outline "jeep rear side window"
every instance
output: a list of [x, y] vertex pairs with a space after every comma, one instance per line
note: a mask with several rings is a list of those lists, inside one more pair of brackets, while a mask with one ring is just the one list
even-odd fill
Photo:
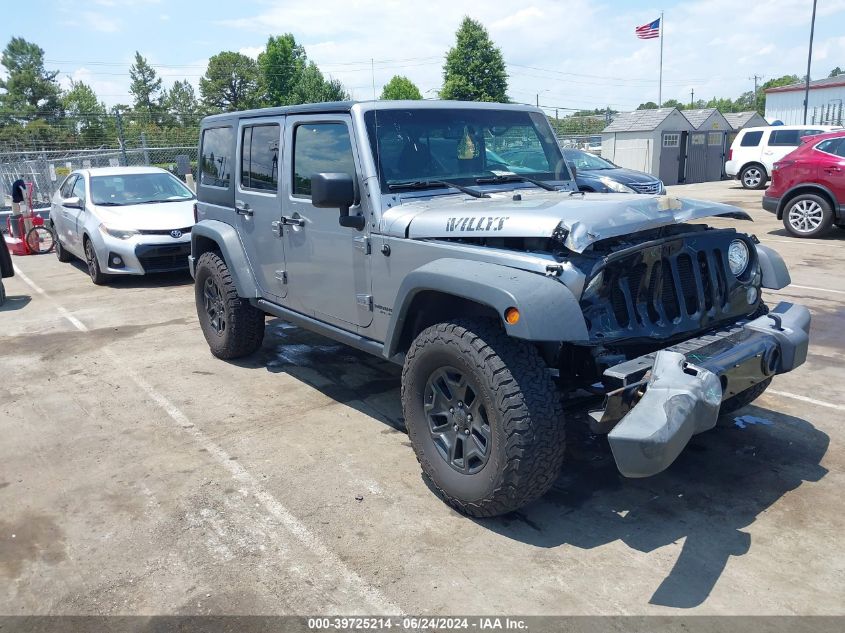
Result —
[[280, 127], [278, 124], [263, 125], [243, 128], [241, 152], [241, 172], [240, 181], [243, 188], [255, 189], [265, 191], [278, 191], [278, 170]]
[[202, 137], [202, 153], [200, 159], [200, 185], [228, 188], [233, 164], [234, 131], [232, 127], [225, 127], [211, 128], [204, 130]]
[[294, 132], [293, 165], [293, 180], [292, 195], [299, 197], [311, 197], [311, 178], [314, 174], [330, 172], [346, 173], [355, 178], [355, 167], [348, 127], [343, 123], [311, 123], [298, 125]]
[[747, 147], [754, 147], [758, 146], [762, 137], [763, 133], [762, 131], [755, 131], [751, 132], [747, 132], [741, 139], [740, 146]]

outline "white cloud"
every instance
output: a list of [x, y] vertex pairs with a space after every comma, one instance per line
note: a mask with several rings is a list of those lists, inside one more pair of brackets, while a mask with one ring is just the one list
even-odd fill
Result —
[[[541, 92], [541, 103], [552, 108], [635, 107], [642, 102], [657, 99], [658, 40], [636, 40], [633, 28], [656, 18], [659, 10], [604, 0], [531, 0], [523, 5], [475, 0], [431, 0], [412, 4], [402, 0], [324, 0], [308, 3], [291, 1], [242, 3], [232, 19], [221, 19], [209, 0], [209, 10], [180, 26], [182, 50], [194, 50], [196, 55], [211, 55], [228, 48], [256, 58], [268, 35], [292, 32], [326, 74], [342, 81], [358, 100], [371, 98], [395, 74], [407, 75], [428, 96], [441, 86], [444, 55], [454, 43], [454, 34], [465, 14], [484, 22], [509, 65], [509, 94], [515, 101], [532, 102]], [[688, 100], [692, 88], [698, 98], [735, 97], [754, 86], [749, 77], [762, 74], [766, 78], [804, 72], [810, 13], [808, 0], [747, 0], [738, 12], [735, 0], [689, 0], [666, 9], [663, 99]], [[845, 0], [824, 0], [818, 10], [813, 77], [825, 76], [834, 65], [842, 65], [841, 52], [845, 46]], [[182, 66], [171, 43], [157, 50], [140, 39], [126, 43], [131, 52], [139, 48], [156, 67], [167, 85], [186, 76], [195, 86], [206, 67], [207, 57]], [[145, 28], [142, 8], [159, 3], [155, 0], [94, 0], [104, 17]], [[100, 30], [117, 29], [118, 23], [98, 22]], [[127, 92], [128, 76], [123, 81], [123, 92]], [[150, 12], [150, 21], [162, 14]]]

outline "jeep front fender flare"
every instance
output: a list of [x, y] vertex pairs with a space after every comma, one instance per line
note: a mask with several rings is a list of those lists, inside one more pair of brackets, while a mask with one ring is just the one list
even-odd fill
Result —
[[259, 290], [246, 257], [244, 250], [236, 231], [231, 225], [215, 220], [204, 220], [193, 227], [191, 231], [191, 273], [200, 255], [210, 249], [202, 245], [210, 241], [214, 243], [225, 261], [232, 277], [239, 296], [246, 298], [253, 298], [260, 297]]
[[[416, 295], [424, 291], [431, 291], [462, 298], [490, 307], [498, 314], [508, 335], [522, 339], [541, 342], [586, 341], [589, 335], [578, 301], [572, 292], [556, 278], [496, 264], [457, 259], [443, 258], [426, 264], [410, 272], [403, 280], [394, 303], [395, 307], [385, 340], [384, 355], [389, 359], [397, 352], [410, 307]], [[514, 325], [504, 322], [503, 313], [509, 307], [518, 308], [520, 315], [519, 321]]]
[[761, 284], [763, 288], [779, 290], [787, 286], [791, 283], [791, 279], [786, 264], [780, 255], [774, 250], [761, 244], [756, 244], [757, 253], [762, 275], [762, 282]]

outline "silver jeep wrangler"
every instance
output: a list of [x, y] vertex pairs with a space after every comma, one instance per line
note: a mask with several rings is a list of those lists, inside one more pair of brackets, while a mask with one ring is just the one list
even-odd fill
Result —
[[758, 398], [776, 374], [790, 371], [806, 360], [810, 319], [807, 308], [782, 302], [770, 310], [763, 301], [761, 288], [781, 289], [791, 282], [782, 258], [750, 235], [699, 223], [709, 215], [751, 220], [741, 209], [720, 204], [662, 196], [580, 193], [542, 111], [530, 107], [496, 104], [418, 101], [316, 104], [214, 115], [202, 121], [196, 216], [190, 261], [200, 324], [213, 354], [227, 360], [254, 353], [261, 346], [267, 314], [403, 365], [401, 394], [406, 426], [424, 474], [450, 505], [474, 517], [507, 513], [542, 495], [554, 483], [564, 460], [563, 395], [590, 394], [595, 404], [585, 417], [595, 433], [606, 433], [619, 471], [630, 478], [654, 475], [669, 466], [694, 434], [713, 428], [719, 416]]

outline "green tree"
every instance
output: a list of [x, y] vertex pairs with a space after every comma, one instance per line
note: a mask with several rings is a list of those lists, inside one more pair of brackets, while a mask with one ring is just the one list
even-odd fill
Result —
[[667, 108], [676, 108], [680, 110], [684, 109], [686, 106], [682, 103], [677, 100], [673, 99], [665, 100], [662, 107]]
[[205, 74], [200, 80], [200, 91], [203, 101], [207, 107], [217, 110], [230, 111], [250, 108], [260, 104], [259, 85], [259, 72], [257, 62], [249, 57], [240, 53], [225, 51], [211, 57]]
[[181, 81], [175, 81], [167, 93], [164, 101], [168, 111], [178, 125], [188, 125], [194, 122], [199, 112], [199, 106], [193, 86], [186, 80]]
[[769, 88], [778, 87], [794, 84], [801, 82], [802, 78], [795, 74], [791, 74], [772, 79], [764, 83], [758, 91], [755, 106], [755, 110], [762, 115], [765, 113], [765, 100], [766, 102], [765, 90]]
[[831, 70], [831, 71], [828, 76], [830, 78], [843, 74], [843, 73], [842, 69], [838, 66]]
[[135, 56], [135, 62], [130, 68], [130, 85], [129, 90], [134, 98], [134, 107], [136, 111], [145, 112], [151, 116], [161, 110], [163, 97], [162, 86], [162, 80], [141, 54], [137, 50]]
[[44, 51], [37, 45], [19, 37], [13, 37], [3, 51], [0, 63], [5, 67], [8, 77], [4, 80], [0, 80], [0, 116], [5, 123], [24, 119], [40, 113], [49, 113], [55, 117], [60, 105], [60, 88], [56, 80], [59, 71], [46, 71], [44, 63]]
[[291, 99], [292, 104], [314, 103], [345, 100], [350, 97], [339, 80], [325, 80], [324, 76], [314, 62], [308, 62], [292, 92]]
[[483, 25], [466, 16], [456, 34], [456, 45], [448, 51], [444, 68], [444, 83], [440, 93], [441, 99], [467, 101], [507, 102], [507, 74], [505, 64], [500, 50], [492, 41]]
[[307, 64], [307, 57], [304, 48], [298, 44], [292, 34], [288, 33], [283, 35], [269, 38], [264, 51], [259, 54], [257, 61], [261, 79], [261, 87], [266, 105], [274, 106], [290, 104], [296, 87], [300, 81]]
[[92, 88], [83, 82], [71, 80], [71, 86], [62, 96], [62, 106], [64, 111], [66, 127], [77, 137], [81, 145], [89, 147], [106, 144], [111, 138], [109, 131], [111, 126], [105, 105], [100, 101]]
[[658, 109], [659, 106], [654, 102], [650, 101], [647, 102], [643, 103], [641, 103], [637, 108], [637, 110], [641, 110]]
[[384, 87], [380, 98], [383, 100], [421, 100], [422, 96], [417, 86], [409, 78], [399, 75], [395, 75]]

